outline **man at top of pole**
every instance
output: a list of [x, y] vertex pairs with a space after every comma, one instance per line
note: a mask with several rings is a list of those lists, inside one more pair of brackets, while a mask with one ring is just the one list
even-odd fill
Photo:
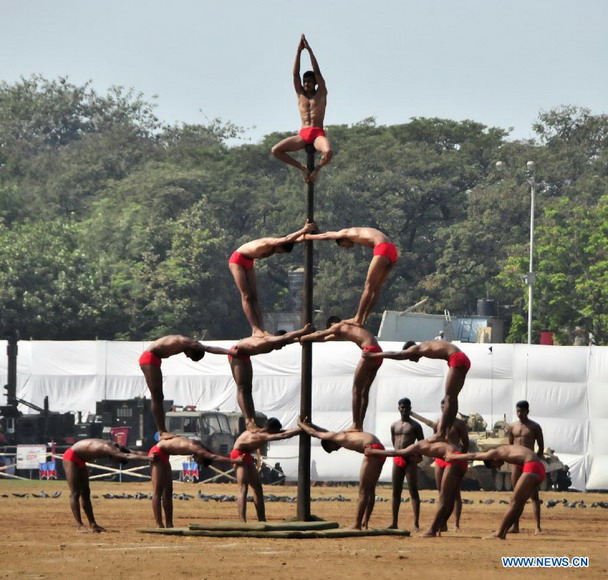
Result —
[[[272, 148], [272, 154], [282, 161], [297, 168], [303, 173], [304, 181], [315, 181], [321, 167], [329, 163], [333, 154], [331, 145], [326, 136], [323, 126], [327, 102], [327, 88], [315, 56], [303, 33], [298, 46], [293, 72], [294, 87], [298, 98], [298, 106], [302, 123], [302, 127], [298, 134], [282, 140]], [[313, 145], [315, 149], [321, 153], [320, 161], [309, 174], [306, 166], [287, 153], [302, 150], [309, 144]], [[301, 54], [303, 50], [308, 50], [313, 70], [305, 72], [300, 80], [300, 66]]]
[[320, 241], [335, 240], [340, 247], [351, 248], [356, 244], [373, 248], [373, 255], [368, 269], [364, 288], [355, 318], [344, 321], [357, 325], [364, 326], [380, 295], [381, 289], [398, 258], [398, 251], [396, 247], [384, 233], [374, 228], [368, 227], [351, 227], [336, 231], [329, 231], [321, 233], [306, 233], [303, 239]]

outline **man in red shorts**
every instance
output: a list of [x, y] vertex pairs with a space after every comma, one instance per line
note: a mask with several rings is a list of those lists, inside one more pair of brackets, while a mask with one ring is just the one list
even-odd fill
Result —
[[[420, 500], [418, 488], [418, 467], [416, 462], [403, 457], [393, 457], [392, 480], [392, 522], [388, 529], [398, 529], [398, 517], [404, 480], [407, 475], [408, 490], [411, 500], [414, 518], [414, 529], [419, 530]], [[411, 417], [411, 402], [409, 398], [401, 398], [398, 403], [398, 410], [400, 414], [400, 419], [391, 425], [391, 438], [394, 449], [403, 449], [419, 440], [424, 440], [422, 428], [420, 424]]]
[[253, 432], [246, 430], [236, 440], [230, 456], [231, 460], [241, 460], [235, 467], [236, 477], [240, 490], [237, 500], [238, 515], [241, 521], [246, 522], [246, 512], [248, 488], [252, 487], [253, 500], [257, 515], [258, 521], [266, 521], [264, 499], [262, 485], [251, 453], [259, 449], [269, 442], [291, 438], [301, 432], [299, 427], [288, 430], [282, 430], [282, 426], [279, 420], [274, 417], [267, 419], [265, 428]]
[[422, 357], [446, 360], [449, 368], [445, 385], [444, 405], [441, 418], [437, 426], [437, 432], [430, 440], [446, 440], [449, 428], [453, 425], [458, 409], [458, 396], [464, 384], [465, 379], [471, 364], [468, 356], [452, 343], [441, 340], [431, 340], [417, 344], [411, 340], [405, 343], [402, 351], [389, 351], [377, 354], [370, 353], [364, 354], [364, 357], [372, 358], [388, 358], [398, 360], [410, 360], [417, 363]]
[[380, 476], [385, 459], [377, 456], [368, 456], [366, 449], [384, 450], [384, 446], [376, 436], [370, 433], [360, 431], [354, 432], [350, 431], [332, 432], [317, 426], [307, 421], [299, 419], [298, 424], [302, 431], [313, 437], [320, 439], [322, 448], [328, 453], [344, 448], [364, 454], [360, 470], [359, 495], [355, 521], [353, 529], [367, 529], [375, 503], [375, 491], [377, 482]]
[[299, 340], [304, 335], [313, 331], [312, 326], [308, 324], [301, 329], [276, 336], [271, 335], [260, 337], [252, 336], [241, 340], [232, 348], [228, 357], [232, 373], [237, 389], [237, 401], [243, 415], [247, 429], [254, 432], [258, 429], [255, 422], [255, 408], [252, 395], [253, 385], [253, 370], [250, 357], [260, 354], [265, 354], [282, 348]]
[[[340, 320], [338, 316], [332, 316], [328, 319], [326, 330], [317, 331], [303, 336], [299, 339], [300, 343], [309, 342], [324, 342], [337, 340], [354, 342], [362, 350], [363, 356], [367, 353], [381, 353], [382, 351], [375, 336], [360, 326]], [[382, 363], [381, 359], [374, 360], [362, 357], [356, 367], [353, 379], [352, 402], [353, 424], [347, 431], [363, 431], [363, 424], [369, 400], [369, 393], [371, 386]]]
[[522, 472], [516, 483], [510, 503], [499, 528], [492, 537], [505, 539], [510, 527], [519, 519], [526, 503], [532, 496], [546, 477], [545, 467], [539, 456], [530, 449], [521, 445], [503, 445], [485, 452], [475, 452], [456, 456], [448, 454], [445, 459], [450, 462], [455, 456], [459, 459], [484, 461], [485, 467], [499, 469], [505, 462], [522, 467]]
[[[516, 403], [516, 413], [518, 420], [509, 426], [508, 434], [509, 438], [509, 444], [515, 444], [524, 446], [534, 451], [536, 443], [538, 447], [538, 455], [542, 460], [544, 455], [544, 438], [542, 428], [538, 423], [529, 419], [529, 404], [527, 400], [522, 400]], [[541, 534], [541, 503], [537, 489], [533, 494], [531, 500], [533, 508], [536, 524], [535, 534]], [[512, 481], [514, 489], [522, 472], [522, 468], [518, 465], [514, 464], [512, 467]], [[509, 533], [519, 533], [519, 519], [517, 519]]]
[[[424, 533], [422, 537], [437, 537], [445, 527], [454, 507], [455, 498], [468, 467], [467, 461], [462, 459], [458, 452], [452, 444], [444, 441], [432, 442], [428, 440], [423, 440], [412, 444], [405, 449], [389, 451], [374, 450], [366, 449], [366, 455], [390, 456], [395, 457], [403, 457], [410, 461], [420, 461], [422, 455], [435, 458], [446, 458], [445, 471], [439, 491], [439, 500], [435, 517], [428, 531]], [[446, 457], [449, 453], [453, 454], [452, 459], [448, 462]]]
[[[304, 181], [314, 181], [322, 167], [330, 162], [333, 154], [332, 148], [323, 128], [327, 102], [327, 90], [325, 81], [320, 71], [318, 63], [303, 33], [298, 46], [293, 72], [294, 87], [298, 98], [298, 106], [302, 123], [302, 128], [298, 135], [284, 139], [272, 147], [272, 154], [282, 161], [297, 168], [303, 173]], [[308, 145], [313, 145], [315, 149], [322, 154], [319, 162], [310, 174], [305, 166], [287, 153], [304, 149]], [[303, 50], [308, 50], [313, 70], [305, 72], [301, 83], [300, 78], [300, 66], [301, 54]]]
[[[469, 448], [469, 438], [467, 424], [463, 419], [456, 418], [453, 424], [448, 431], [447, 440], [463, 453], [467, 453]], [[434, 467], [436, 486], [437, 490], [441, 490], [441, 484], [447, 465], [444, 460], [440, 458], [436, 458], [434, 462]], [[455, 497], [454, 520], [454, 532], [460, 532], [460, 522], [462, 510], [462, 501], [460, 487]], [[437, 431], [439, 421], [431, 421], [412, 411], [412, 417], [432, 428], [435, 433]], [[441, 411], [443, 412], [445, 406], [445, 402], [442, 398], [441, 403]], [[447, 531], [447, 526], [440, 531]]]
[[364, 288], [355, 317], [346, 321], [362, 326], [365, 324], [380, 295], [381, 289], [398, 258], [398, 252], [396, 247], [383, 232], [373, 228], [365, 227], [353, 227], [335, 231], [331, 231], [315, 234], [308, 234], [304, 235], [304, 240], [335, 240], [338, 245], [345, 248], [352, 248], [355, 244], [373, 248], [373, 256], [368, 269]]
[[264, 329], [263, 318], [258, 298], [254, 264], [255, 260], [266, 258], [272, 255], [291, 252], [295, 243], [302, 242], [304, 233], [312, 233], [316, 228], [316, 224], [308, 221], [303, 228], [289, 235], [279, 238], [268, 237], [255, 240], [245, 243], [235, 250], [229, 260], [229, 268], [241, 296], [242, 306], [244, 313], [252, 329], [252, 336], [263, 336], [267, 334]]
[[182, 335], [167, 335], [151, 343], [138, 360], [151, 395], [151, 408], [160, 438], [170, 436], [167, 432], [163, 405], [164, 395], [162, 386], [163, 378], [161, 367], [162, 359], [182, 353], [192, 360], [197, 361], [201, 360], [205, 353], [229, 355], [232, 351], [224, 348], [204, 345], [193, 339]]
[[[84, 439], [77, 442], [63, 454], [63, 465], [70, 491], [70, 506], [79, 532], [94, 532], [99, 533], [107, 530], [100, 526], [96, 522], [92, 507], [88, 473], [86, 463], [103, 458], [109, 458], [125, 464], [128, 460], [147, 460], [145, 452], [134, 452], [111, 441], [102, 439]], [[85, 513], [89, 523], [89, 529], [84, 525], [81, 518], [80, 503]]]
[[[181, 436], [176, 436], [170, 439], [161, 440], [149, 450], [148, 455], [151, 461], [151, 478], [153, 490], [152, 506], [153, 514], [158, 528], [173, 528], [173, 480], [170, 459], [171, 455], [193, 456], [194, 461], [201, 465], [208, 466], [214, 461], [220, 461], [236, 463], [241, 463], [241, 460], [233, 460], [228, 457], [215, 454], [206, 449], [200, 442]], [[165, 518], [163, 523], [163, 511]]]

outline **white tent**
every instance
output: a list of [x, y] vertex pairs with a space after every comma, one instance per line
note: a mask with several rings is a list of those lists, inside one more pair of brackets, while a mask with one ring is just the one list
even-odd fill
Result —
[[[581, 489], [608, 489], [608, 347], [587, 347], [492, 344], [460, 344], [471, 360], [472, 366], [458, 401], [462, 413], [481, 413], [489, 425], [506, 416], [508, 421], [513, 421], [516, 401], [526, 399], [530, 404], [530, 416], [542, 426], [546, 445], [554, 449], [561, 460], [569, 466], [574, 487]], [[124, 399], [149, 395], [137, 361], [147, 342], [76, 341], [19, 341], [17, 397], [42, 406], [47, 394], [51, 410], [61, 412], [74, 411], [95, 412], [95, 402], [104, 399]], [[380, 369], [371, 391], [364, 429], [376, 434], [386, 446], [390, 446], [390, 424], [398, 419], [397, 400], [409, 396], [415, 411], [431, 419], [437, 419], [447, 366], [444, 361], [421, 359], [419, 363], [386, 360]], [[350, 425], [352, 376], [360, 356], [360, 350], [351, 343], [334, 342], [313, 345], [313, 422], [332, 430], [340, 430]], [[179, 355], [163, 361], [164, 395], [181, 405], [195, 404], [201, 409], [237, 410], [234, 385], [226, 357], [209, 355], [197, 363]], [[300, 405], [300, 345], [292, 345], [282, 350], [252, 358], [254, 373], [254, 401], [258, 410], [279, 418], [286, 427], [294, 426]], [[312, 477], [319, 480], [353, 481], [358, 478], [360, 456], [343, 450], [328, 456], [314, 440], [312, 450]], [[297, 439], [272, 444], [271, 461], [279, 461], [290, 480], [297, 478]], [[400, 342], [381, 342], [384, 350], [398, 350]], [[0, 381], [6, 377], [6, 359], [0, 358]], [[390, 481], [391, 466], [387, 461], [381, 480]], [[230, 347], [234, 341], [216, 341], [211, 344]], [[5, 405], [3, 392], [0, 403]]]

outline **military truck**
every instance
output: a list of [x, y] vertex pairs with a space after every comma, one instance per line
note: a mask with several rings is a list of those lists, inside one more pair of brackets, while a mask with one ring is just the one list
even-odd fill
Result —
[[181, 435], [201, 442], [204, 447], [215, 453], [223, 455], [229, 455], [234, 445], [236, 438], [231, 429], [227, 414], [217, 411], [201, 411], [188, 409], [189, 410], [167, 412], [165, 416], [167, 429], [176, 435]]

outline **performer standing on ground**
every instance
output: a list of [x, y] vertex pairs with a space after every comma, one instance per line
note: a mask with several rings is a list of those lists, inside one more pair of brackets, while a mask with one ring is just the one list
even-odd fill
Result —
[[[538, 446], [538, 456], [542, 461], [544, 453], [544, 438], [541, 426], [528, 418], [529, 410], [529, 403], [525, 399], [516, 403], [516, 413], [519, 420], [509, 427], [508, 433], [510, 445], [520, 445], [534, 451], [536, 442]], [[536, 529], [535, 534], [541, 534], [541, 503], [538, 488], [534, 490], [531, 498], [536, 524]], [[522, 473], [522, 468], [517, 464], [512, 464], [512, 476], [513, 488], [515, 489], [518, 480]], [[509, 533], [519, 533], [519, 518], [518, 517]]]
[[[206, 449], [200, 442], [181, 436], [176, 436], [171, 439], [161, 440], [149, 450], [148, 455], [151, 461], [151, 478], [153, 490], [152, 507], [155, 520], [159, 528], [173, 528], [173, 481], [171, 465], [169, 457], [173, 455], [191, 455], [198, 464], [208, 466], [214, 461], [219, 461], [239, 463], [243, 460], [234, 460], [228, 457], [215, 454]], [[165, 518], [163, 523], [163, 511]]]
[[[104, 439], [84, 439], [77, 442], [63, 454], [63, 465], [70, 491], [70, 506], [79, 532], [94, 532], [98, 533], [108, 531], [96, 523], [90, 497], [89, 478], [86, 463], [103, 458], [110, 458], [124, 464], [129, 460], [147, 460], [145, 452], [132, 452], [125, 447]], [[81, 518], [80, 503], [89, 523], [89, 529], [84, 525]]]
[[[302, 127], [297, 136], [289, 137], [281, 141], [272, 148], [272, 154], [282, 161], [297, 168], [303, 173], [304, 181], [315, 181], [321, 167], [329, 163], [333, 154], [331, 145], [326, 136], [323, 126], [327, 102], [327, 89], [317, 61], [303, 33], [296, 54], [293, 72], [293, 80], [296, 93], [298, 97], [298, 106], [302, 123]], [[310, 144], [322, 154], [319, 163], [309, 175], [306, 167], [287, 153], [303, 149]], [[303, 50], [308, 50], [313, 70], [305, 72], [300, 82], [300, 66], [301, 54]]]
[[294, 244], [303, 241], [303, 234], [313, 232], [316, 228], [316, 224], [308, 221], [303, 228], [289, 235], [279, 238], [268, 237], [251, 241], [242, 245], [234, 251], [229, 260], [229, 268], [238, 289], [241, 295], [242, 307], [246, 317], [252, 328], [252, 336], [263, 336], [267, 334], [264, 329], [263, 317], [258, 299], [254, 266], [254, 260], [265, 258], [275, 254], [288, 253], [292, 251]]
[[[467, 425], [462, 419], [456, 418], [453, 425], [448, 431], [448, 441], [463, 453], [467, 453], [470, 444]], [[446, 461], [439, 457], [434, 459], [434, 469], [436, 485], [438, 491], [440, 490], [442, 481], [447, 465]], [[459, 486], [455, 499], [455, 506], [454, 511], [455, 522], [454, 532], [460, 532], [460, 522], [462, 510], [462, 504], [461, 491]], [[433, 422], [412, 411], [412, 417], [432, 428], [435, 433], [437, 430], [439, 421]], [[446, 402], [442, 399], [441, 404], [441, 410], [443, 414], [445, 403]], [[447, 521], [446, 526], [442, 531], [447, 531]]]
[[[327, 329], [311, 333], [300, 338], [300, 342], [322, 342], [338, 340], [354, 342], [362, 350], [363, 356], [367, 353], [381, 353], [382, 351], [375, 336], [363, 328], [348, 322], [342, 322], [338, 316], [331, 316], [327, 322]], [[356, 367], [353, 379], [352, 402], [353, 424], [347, 431], [363, 431], [363, 424], [369, 400], [369, 393], [371, 386], [382, 363], [381, 359], [374, 360], [362, 357]]]
[[170, 436], [167, 431], [163, 406], [164, 396], [162, 383], [163, 379], [161, 368], [162, 359], [182, 353], [195, 362], [201, 360], [205, 353], [229, 355], [232, 351], [224, 348], [204, 345], [193, 339], [182, 335], [167, 335], [151, 343], [144, 353], [139, 357], [139, 363], [151, 395], [151, 408], [160, 438]]
[[410, 360], [417, 363], [422, 357], [434, 359], [442, 359], [447, 361], [449, 369], [446, 379], [445, 388], [444, 404], [442, 416], [437, 427], [437, 434], [430, 440], [446, 440], [449, 428], [453, 425], [458, 409], [458, 396], [464, 384], [465, 379], [471, 364], [468, 356], [452, 343], [438, 340], [431, 340], [417, 344], [413, 341], [409, 341], [404, 344], [402, 351], [390, 351], [379, 353], [364, 353], [363, 357], [371, 359], [381, 359], [388, 358], [398, 360]]
[[236, 439], [230, 458], [234, 460], [242, 459], [242, 463], [235, 466], [236, 478], [240, 488], [240, 492], [237, 498], [237, 506], [240, 521], [246, 522], [247, 495], [249, 486], [252, 488], [253, 500], [257, 515], [258, 521], [266, 521], [264, 501], [262, 485], [251, 452], [259, 449], [269, 442], [291, 438], [301, 432], [299, 427], [283, 431], [280, 421], [274, 417], [267, 420], [265, 428], [255, 432], [245, 431]]
[[463, 456], [456, 450], [452, 444], [444, 441], [432, 442], [428, 440], [421, 440], [402, 450], [386, 451], [366, 449], [366, 455], [392, 456], [408, 458], [408, 462], [413, 458], [423, 455], [436, 458], [447, 458], [447, 454], [451, 454], [452, 458], [447, 462], [446, 469], [439, 492], [439, 502], [434, 520], [429, 529], [422, 537], [434, 537], [441, 534], [453, 510], [455, 498], [468, 467], [467, 461], [463, 460]]
[[306, 234], [305, 240], [335, 240], [338, 245], [345, 248], [351, 248], [356, 244], [373, 248], [373, 256], [368, 269], [364, 288], [355, 317], [346, 321], [362, 326], [365, 324], [380, 295], [381, 289], [398, 258], [398, 252], [396, 247], [383, 232], [373, 228], [365, 227], [353, 227], [335, 231], [331, 231], [315, 234]]
[[376, 436], [370, 433], [362, 432], [351, 432], [347, 431], [337, 432], [328, 431], [307, 421], [298, 420], [298, 424], [305, 433], [321, 440], [321, 446], [328, 453], [344, 448], [365, 454], [361, 465], [359, 483], [359, 496], [354, 529], [367, 529], [375, 503], [375, 490], [377, 482], [380, 476], [385, 459], [378, 457], [367, 456], [367, 448], [378, 450], [384, 450], [384, 446]]
[[[388, 529], [398, 529], [398, 518], [404, 479], [407, 475], [407, 481], [409, 493], [411, 499], [414, 518], [414, 529], [419, 530], [420, 500], [418, 488], [418, 463], [411, 458], [400, 457], [394, 456], [393, 460], [392, 477], [392, 522]], [[422, 428], [420, 424], [411, 417], [411, 402], [409, 398], [401, 398], [398, 403], [398, 408], [401, 418], [391, 425], [391, 438], [394, 449], [404, 449], [419, 440], [424, 440]]]
[[308, 323], [304, 328], [277, 336], [249, 337], [241, 340], [230, 350], [229, 360], [233, 376], [237, 389], [237, 401], [243, 415], [248, 430], [254, 431], [258, 429], [255, 422], [255, 408], [252, 395], [253, 371], [250, 357], [255, 355], [268, 353], [274, 350], [278, 350], [296, 341], [304, 335], [312, 331], [312, 326]]
[[445, 458], [447, 462], [453, 459], [476, 460], [484, 461], [486, 467], [498, 469], [506, 462], [521, 467], [522, 472], [513, 491], [509, 506], [497, 531], [492, 537], [505, 539], [509, 528], [519, 519], [527, 501], [546, 478], [545, 468], [539, 456], [528, 448], [521, 445], [515, 444], [511, 445], [503, 445], [485, 452], [478, 452], [461, 455], [448, 454]]

